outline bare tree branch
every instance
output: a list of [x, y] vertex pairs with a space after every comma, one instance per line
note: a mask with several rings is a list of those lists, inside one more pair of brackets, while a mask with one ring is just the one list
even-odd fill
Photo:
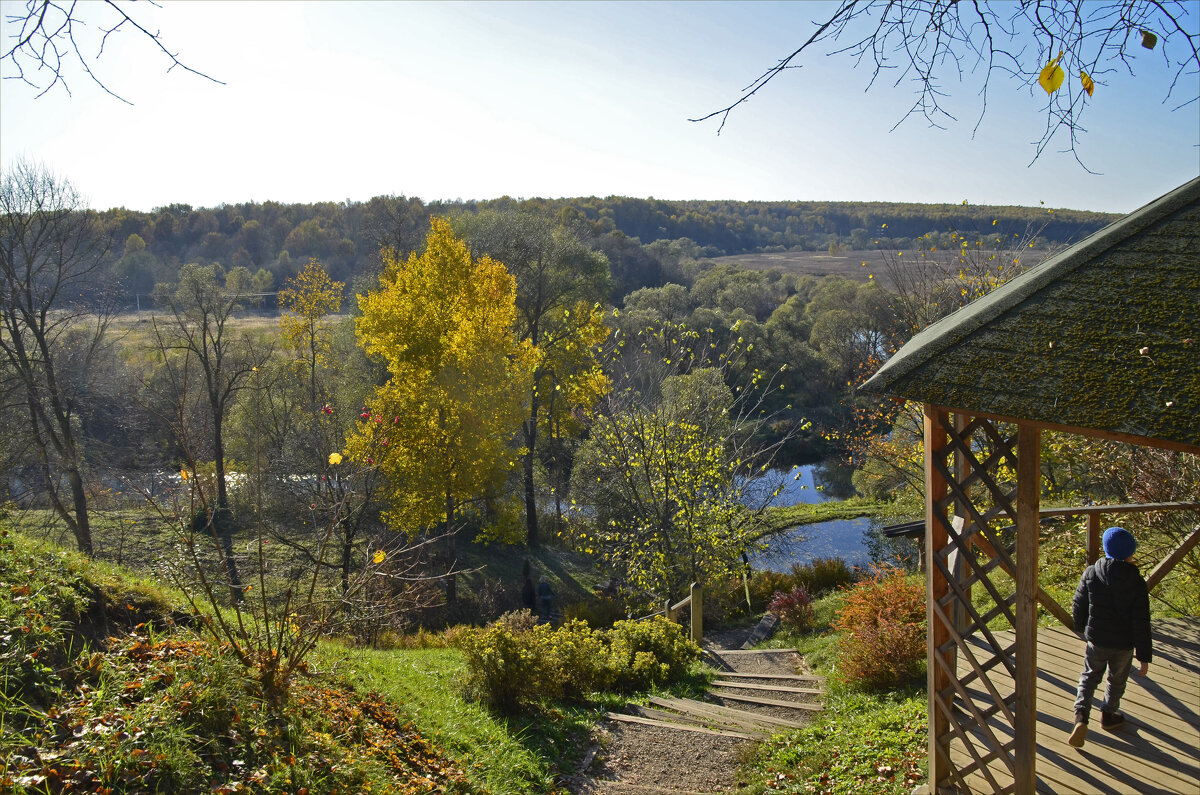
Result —
[[[15, 42], [0, 55], [0, 62], [9, 62], [16, 72], [5, 77], [23, 82], [35, 89], [39, 98], [58, 86], [71, 95], [68, 79], [74, 61], [94, 83], [111, 96], [128, 104], [132, 103], [111, 89], [93, 68], [109, 44], [109, 37], [125, 28], [133, 28], [142, 40], [149, 40], [170, 62], [167, 72], [178, 68], [221, 85], [225, 83], [184, 63], [163, 43], [161, 31], [149, 29], [126, 9], [132, 3], [115, 0], [104, 0], [102, 4], [70, 2], [64, 3], [53, 0], [27, 0], [22, 13], [8, 14], [5, 19], [19, 29], [11, 38]], [[86, 48], [94, 43], [98, 49], [93, 57], [85, 54]], [[151, 5], [158, 6], [153, 0], [145, 0]], [[105, 13], [109, 14], [108, 20], [102, 19]], [[89, 37], [89, 28], [96, 32]], [[99, 36], [98, 41], [93, 41], [94, 34]]]
[[996, 0], [844, 0], [802, 45], [745, 87], [737, 99], [725, 107], [689, 121], [700, 122], [719, 117], [718, 135], [732, 112], [785, 70], [800, 68], [802, 56], [822, 43], [837, 44], [824, 55], [851, 55], [854, 68], [870, 68], [868, 91], [887, 70], [895, 70], [894, 87], [915, 84], [916, 100], [894, 127], [914, 116], [921, 116], [934, 128], [957, 119], [944, 105], [948, 95], [943, 82], [973, 73], [981, 78], [979, 115], [974, 132], [986, 113], [992, 73], [1001, 72], [1039, 97], [1039, 74], [1057, 56], [1068, 77], [1062, 88], [1050, 94], [1045, 109], [1046, 125], [1040, 138], [1033, 142], [1036, 161], [1056, 139], [1066, 136], [1065, 149], [1086, 169], [1077, 147], [1086, 130], [1081, 123], [1091, 96], [1084, 87], [1083, 72], [1101, 89], [1120, 73], [1135, 77], [1136, 55], [1157, 47], [1171, 76], [1164, 101], [1187, 91], [1175, 110], [1197, 102], [1200, 89], [1193, 78], [1200, 74], [1200, 36], [1196, 22], [1200, 8], [1184, 0], [1028, 0], [1007, 3]]

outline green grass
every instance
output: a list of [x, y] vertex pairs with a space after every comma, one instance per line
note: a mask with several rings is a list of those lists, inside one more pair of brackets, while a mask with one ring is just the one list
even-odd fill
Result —
[[461, 652], [455, 648], [382, 651], [343, 648], [332, 644], [325, 646], [313, 661], [320, 666], [341, 672], [358, 687], [377, 691], [404, 710], [423, 734], [460, 762], [469, 780], [483, 790], [501, 795], [548, 792], [556, 774], [546, 760], [545, 750], [569, 751], [572, 744], [570, 736], [583, 719], [564, 711], [562, 724], [510, 721], [491, 715], [486, 709], [463, 698], [461, 686], [465, 669]]
[[778, 532], [796, 526], [834, 520], [850, 519], [884, 514], [890, 509], [889, 504], [857, 497], [842, 501], [768, 508], [764, 513], [764, 519], [769, 532]]
[[826, 707], [808, 726], [764, 743], [748, 771], [758, 779], [756, 787], [747, 788], [746, 792], [817, 793], [824, 795], [907, 795], [926, 779], [926, 699], [923, 691], [917, 690], [872, 694], [836, 689], [827, 694]]

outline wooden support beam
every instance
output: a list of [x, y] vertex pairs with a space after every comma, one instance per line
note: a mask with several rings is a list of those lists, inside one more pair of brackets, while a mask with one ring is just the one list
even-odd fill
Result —
[[699, 583], [692, 583], [690, 589], [690, 630], [691, 640], [697, 644], [701, 644], [703, 637], [703, 590]]
[[950, 781], [952, 774], [948, 741], [942, 739], [950, 727], [947, 718], [937, 705], [940, 695], [949, 685], [948, 667], [935, 663], [936, 658], [944, 654], [939, 649], [950, 638], [945, 626], [935, 618], [933, 605], [947, 594], [949, 587], [940, 567], [932, 563], [947, 545], [946, 512], [942, 506], [949, 491], [947, 481], [935, 462], [949, 444], [949, 417], [945, 411], [938, 411], [926, 403], [923, 420], [925, 493], [925, 543], [927, 610], [927, 683], [929, 727], [928, 750], [928, 777], [930, 790], [936, 792]]
[[1184, 539], [1176, 549], [1161, 562], [1155, 568], [1146, 578], [1148, 589], [1152, 590], [1178, 563], [1189, 552], [1200, 542], [1200, 525], [1198, 525], [1188, 537]]
[[1037, 615], [1039, 519], [1040, 479], [1040, 429], [1022, 424], [1018, 428], [1017, 458], [1016, 543], [1016, 599], [1016, 666], [1014, 724], [1014, 795], [1035, 795], [1036, 786], [1037, 724], [1036, 696], [1037, 676]]

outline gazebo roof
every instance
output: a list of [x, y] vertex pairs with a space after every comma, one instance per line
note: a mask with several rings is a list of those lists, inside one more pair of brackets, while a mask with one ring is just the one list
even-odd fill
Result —
[[1086, 238], [918, 333], [863, 386], [864, 390], [997, 417], [1037, 422], [1074, 430], [1160, 441], [1190, 449], [1200, 446], [1200, 176]]

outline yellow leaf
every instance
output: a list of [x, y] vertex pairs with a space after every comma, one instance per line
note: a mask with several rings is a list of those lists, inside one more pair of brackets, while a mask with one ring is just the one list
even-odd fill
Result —
[[1050, 60], [1040, 73], [1038, 80], [1039, 85], [1049, 94], [1052, 94], [1061, 87], [1065, 79], [1065, 74], [1059, 64], [1062, 53], [1058, 57]]
[[383, 562], [386, 556], [386, 552], [380, 550], [375, 553], [374, 552], [373, 561], [375, 564], [379, 564]]
[[1083, 88], [1089, 96], [1092, 96], [1094, 91], [1095, 86], [1094, 82], [1085, 71], [1081, 70], [1080, 75], [1081, 83]]
[[340, 464], [342, 462], [343, 458], [341, 454], [337, 452], [334, 452], [329, 455], [328, 461], [331, 466], [335, 466]]

